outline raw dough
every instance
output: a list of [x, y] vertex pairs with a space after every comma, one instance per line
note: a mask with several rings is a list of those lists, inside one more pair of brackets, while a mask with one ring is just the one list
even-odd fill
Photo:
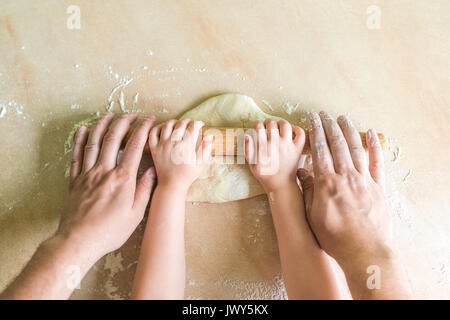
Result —
[[[199, 178], [194, 182], [189, 191], [187, 199], [189, 201], [218, 203], [250, 198], [264, 193], [263, 188], [253, 176], [250, 171], [247, 164], [238, 164], [234, 157], [228, 155], [223, 162], [223, 157], [213, 157], [211, 164], [207, 167]], [[202, 120], [206, 126], [215, 127], [240, 127], [247, 128], [252, 127], [254, 121], [271, 118], [277, 121], [283, 119], [265, 113], [257, 106], [253, 99], [247, 96], [239, 94], [223, 94], [209, 99], [202, 103], [198, 106], [182, 115], [180, 119], [188, 118], [196, 120]], [[238, 163], [243, 163], [242, 159]]]

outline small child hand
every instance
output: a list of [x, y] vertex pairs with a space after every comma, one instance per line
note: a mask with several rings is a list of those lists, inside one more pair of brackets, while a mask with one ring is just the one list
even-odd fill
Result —
[[192, 183], [197, 179], [211, 155], [212, 147], [212, 136], [208, 136], [204, 137], [201, 145], [196, 152], [196, 144], [200, 134], [200, 131], [204, 124], [203, 122], [186, 119], [182, 120], [171, 120], [155, 127], [151, 130], [149, 138], [149, 144], [158, 177], [158, 185], [170, 186], [178, 190], [180, 189], [186, 192]]
[[255, 130], [253, 137], [246, 134], [245, 141], [245, 155], [251, 171], [261, 184], [267, 193], [279, 190], [289, 184], [296, 183], [296, 172], [305, 140], [305, 133], [299, 126], [292, 126], [289, 122], [282, 120], [277, 123], [271, 119], [267, 119], [264, 124], [260, 121], [255, 122], [254, 126]]

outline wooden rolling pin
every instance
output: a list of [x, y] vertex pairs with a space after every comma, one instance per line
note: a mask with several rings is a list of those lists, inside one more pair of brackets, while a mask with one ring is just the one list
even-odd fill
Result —
[[[201, 136], [210, 135], [214, 135], [214, 143], [212, 151], [212, 155], [236, 155], [240, 156], [244, 155], [244, 134], [246, 133], [251, 135], [251, 128], [221, 128], [203, 127], [202, 130]], [[310, 151], [310, 146], [308, 132], [306, 129], [306, 139], [303, 154], [308, 154]], [[366, 132], [359, 132], [364, 149], [367, 149], [366, 140]], [[384, 149], [385, 139], [384, 135], [378, 132], [378, 136], [382, 148]], [[134, 130], [132, 128], [124, 140], [122, 146], [123, 148]], [[144, 150], [149, 151], [148, 144], [147, 144]]]

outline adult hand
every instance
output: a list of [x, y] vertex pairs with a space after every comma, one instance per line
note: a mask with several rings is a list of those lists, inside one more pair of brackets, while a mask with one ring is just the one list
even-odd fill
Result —
[[308, 220], [322, 248], [339, 262], [349, 261], [367, 255], [388, 255], [391, 251], [392, 241], [390, 211], [385, 196], [383, 157], [377, 134], [372, 129], [367, 132], [366, 139], [369, 156], [369, 163], [367, 163], [366, 154], [361, 142], [360, 135], [346, 116], [339, 117], [337, 122], [324, 112], [319, 115], [313, 112], [310, 116], [310, 141], [313, 163], [314, 178], [305, 170], [299, 169], [298, 174], [304, 194]]
[[98, 121], [89, 134], [87, 127], [80, 127], [77, 132], [73, 149], [73, 155], [70, 172], [70, 182], [68, 199], [66, 208], [62, 216], [60, 226], [56, 236], [68, 237], [75, 241], [83, 244], [83, 248], [100, 257], [121, 247], [136, 228], [142, 219], [156, 180], [155, 168], [150, 168], [144, 173], [139, 182], [136, 182], [138, 169], [149, 132], [154, 122], [153, 116], [144, 119], [133, 133], [124, 150], [120, 163], [116, 164], [121, 144], [132, 124], [138, 117], [136, 113], [124, 114], [110, 126], [114, 116], [109, 112]]
[[382, 150], [376, 132], [371, 129], [366, 133], [366, 143], [368, 147], [369, 160], [367, 164], [365, 151], [362, 146], [360, 136], [348, 118], [344, 116], [339, 117], [337, 124], [327, 113], [321, 112], [320, 116], [316, 113], [311, 113], [310, 118], [311, 127], [310, 138], [314, 177], [300, 168], [298, 172], [304, 194], [307, 216], [311, 227], [321, 247], [339, 263], [345, 274], [353, 297], [360, 299], [407, 299], [412, 297], [410, 286], [402, 263], [393, 246], [390, 213], [385, 194], [385, 181]]

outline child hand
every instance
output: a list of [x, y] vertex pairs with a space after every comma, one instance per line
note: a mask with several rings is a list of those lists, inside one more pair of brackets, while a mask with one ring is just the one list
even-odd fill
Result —
[[126, 146], [119, 164], [117, 164], [118, 153], [122, 142], [126, 135], [131, 125], [137, 118], [137, 114], [133, 113], [122, 116], [109, 127], [113, 119], [113, 113], [108, 113], [98, 121], [89, 134], [87, 127], [80, 127], [76, 135], [72, 155], [68, 201], [66, 209], [63, 213], [59, 229], [55, 235], [64, 238], [70, 238], [79, 244], [93, 256], [100, 257], [121, 247], [130, 236], [142, 219], [154, 185], [156, 176], [153, 167], [145, 172], [137, 184], [136, 180], [138, 169], [150, 129], [154, 122], [154, 117], [145, 118], [134, 132]]
[[201, 173], [207, 162], [211, 156], [212, 146], [212, 136], [208, 136], [204, 137], [202, 143], [196, 152], [196, 144], [204, 123], [200, 121], [193, 121], [189, 119], [183, 120], [171, 120], [155, 127], [151, 130], [149, 138], [149, 145], [157, 173], [159, 186], [169, 186], [177, 190], [187, 191], [190, 186]]
[[267, 193], [279, 190], [289, 184], [296, 183], [296, 172], [305, 140], [305, 133], [299, 126], [292, 126], [289, 122], [282, 120], [277, 123], [271, 119], [267, 119], [264, 124], [260, 121], [255, 122], [254, 127], [255, 130], [253, 136], [245, 135], [245, 156], [248, 163], [253, 174], [262, 185]]

